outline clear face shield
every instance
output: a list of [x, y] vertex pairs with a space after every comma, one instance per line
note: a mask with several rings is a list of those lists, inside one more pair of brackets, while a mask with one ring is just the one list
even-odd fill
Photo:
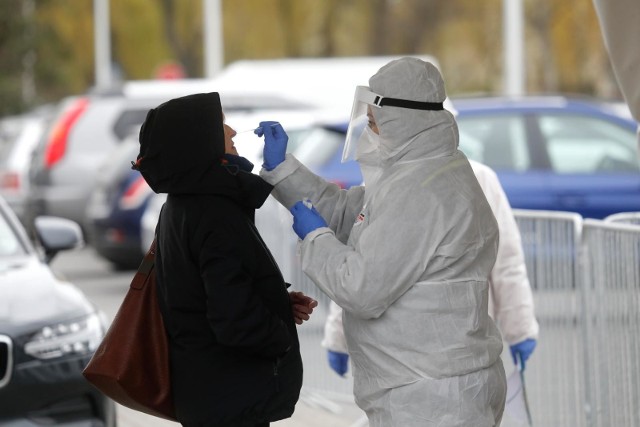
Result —
[[369, 120], [367, 116], [368, 108], [379, 108], [379, 101], [383, 97], [373, 92], [366, 86], [357, 86], [356, 88], [352, 110], [346, 137], [342, 158], [343, 163], [348, 161], [355, 160], [358, 144], [368, 125]]
[[440, 111], [445, 109], [445, 104], [450, 111], [453, 108], [447, 98], [444, 103], [440, 102], [422, 102], [396, 98], [384, 97], [371, 91], [369, 87], [363, 86], [357, 86], [356, 89], [349, 126], [347, 130], [346, 138], [342, 158], [342, 162], [353, 160], [357, 160], [358, 148], [363, 135], [367, 130], [369, 119], [367, 115], [369, 109], [381, 108], [386, 106], [428, 111]]

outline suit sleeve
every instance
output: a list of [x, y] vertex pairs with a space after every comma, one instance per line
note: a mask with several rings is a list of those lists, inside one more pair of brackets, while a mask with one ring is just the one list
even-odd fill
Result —
[[261, 170], [260, 176], [275, 187], [272, 194], [282, 205], [289, 209], [297, 202], [305, 198], [309, 198], [336, 236], [342, 243], [346, 242], [354, 222], [362, 207], [364, 196], [364, 187], [360, 186], [353, 187], [348, 190], [342, 189], [336, 184], [327, 181], [311, 172], [291, 154], [287, 154], [286, 160], [271, 171]]
[[342, 310], [335, 302], [330, 301], [329, 314], [325, 323], [324, 330], [324, 337], [321, 343], [322, 347], [335, 352], [348, 353], [342, 320]]
[[535, 317], [532, 291], [529, 282], [519, 230], [506, 195], [496, 175], [492, 170], [474, 165], [474, 171], [497, 221], [500, 236], [496, 261], [490, 275], [490, 285], [492, 309], [490, 313], [497, 323], [507, 343], [514, 344], [529, 338], [537, 338], [539, 329], [538, 323]]

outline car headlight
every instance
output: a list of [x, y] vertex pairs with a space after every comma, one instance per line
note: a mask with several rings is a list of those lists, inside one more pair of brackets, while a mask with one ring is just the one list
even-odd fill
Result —
[[30, 338], [24, 347], [24, 351], [29, 355], [39, 359], [50, 359], [75, 354], [79, 355], [95, 351], [103, 337], [103, 329], [101, 320], [98, 314], [94, 314], [81, 318], [44, 327]]

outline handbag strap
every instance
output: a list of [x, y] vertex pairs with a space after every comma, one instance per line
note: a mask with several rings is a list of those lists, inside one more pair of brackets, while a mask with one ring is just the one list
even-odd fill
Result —
[[136, 272], [132, 281], [130, 287], [134, 289], [142, 289], [147, 282], [148, 277], [154, 268], [155, 262], [156, 239], [155, 237], [147, 253], [144, 257]]

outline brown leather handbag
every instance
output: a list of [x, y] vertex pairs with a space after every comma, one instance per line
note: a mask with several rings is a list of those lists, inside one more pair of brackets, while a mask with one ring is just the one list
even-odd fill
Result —
[[155, 268], [155, 239], [132, 280], [130, 287], [107, 333], [83, 372], [86, 379], [103, 393], [118, 403], [132, 409], [169, 420], [176, 421], [175, 411], [171, 395], [168, 342], [157, 298]]

